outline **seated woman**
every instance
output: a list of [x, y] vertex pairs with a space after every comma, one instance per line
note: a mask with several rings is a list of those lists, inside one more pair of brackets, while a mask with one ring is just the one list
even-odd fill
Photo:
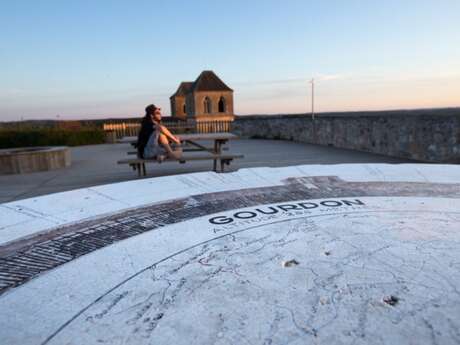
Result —
[[[164, 160], [165, 157], [169, 157], [175, 159], [180, 160], [182, 156], [182, 150], [180, 147], [180, 140], [171, 133], [161, 122], [161, 109], [152, 104], [146, 107], [146, 114], [142, 121], [141, 128], [138, 138], [138, 156], [141, 158], [152, 158], [156, 159], [160, 162]], [[170, 142], [174, 143], [175, 145], [174, 149], [171, 147]]]

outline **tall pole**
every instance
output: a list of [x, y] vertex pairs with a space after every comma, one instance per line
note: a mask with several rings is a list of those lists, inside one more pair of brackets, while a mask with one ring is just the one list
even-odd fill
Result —
[[314, 106], [314, 78], [312, 78], [310, 82], [312, 86], [311, 89], [311, 111], [313, 121], [315, 119]]

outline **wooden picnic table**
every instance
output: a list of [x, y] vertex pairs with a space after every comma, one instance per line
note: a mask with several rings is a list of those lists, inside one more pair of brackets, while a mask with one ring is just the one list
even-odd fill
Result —
[[[179, 134], [175, 135], [182, 143], [186, 143], [197, 148], [196, 151], [208, 152], [212, 154], [213, 161], [213, 170], [217, 172], [217, 162], [222, 154], [222, 146], [230, 140], [239, 138], [234, 134], [226, 132], [220, 133], [205, 133], [183, 134]], [[137, 144], [137, 137], [133, 136], [125, 137], [117, 141], [120, 143], [128, 143], [134, 146]], [[214, 145], [210, 148], [198, 143], [198, 141], [214, 141]]]
[[[187, 143], [190, 145], [211, 153], [215, 155], [221, 155], [222, 151], [222, 146], [230, 140], [239, 138], [234, 134], [230, 133], [226, 132], [227, 133], [205, 133], [185, 134], [181, 134], [177, 135], [178, 139], [182, 142]], [[204, 140], [214, 141], [214, 145], [212, 150], [196, 142]], [[213, 166], [213, 170], [216, 171], [217, 167], [217, 159], [214, 159]]]

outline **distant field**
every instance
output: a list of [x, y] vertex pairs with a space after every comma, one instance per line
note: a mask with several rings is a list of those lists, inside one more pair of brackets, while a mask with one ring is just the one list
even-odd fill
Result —
[[[20, 121], [0, 122], [0, 130], [8, 129], [12, 129], [16, 130], [21, 129], [59, 129], [69, 129], [92, 128], [97, 128], [102, 129], [104, 123], [140, 123], [141, 117], [134, 118], [132, 117], [125, 118], [120, 118], [112, 119], [114, 118], [94, 119], [70, 120], [30, 120]], [[170, 117], [164, 117], [165, 121], [169, 121]]]
[[[452, 107], [450, 108], [419, 109], [399, 110], [392, 110], [364, 111], [335, 112], [323, 112], [315, 113], [315, 115], [320, 117], [337, 116], [351, 117], [362, 116], [418, 116], [422, 115], [431, 116], [439, 116], [460, 115], [460, 107]], [[237, 117], [260, 116], [284, 116], [288, 115], [297, 116], [301, 116], [310, 115], [310, 113], [305, 113], [273, 114], [269, 115], [265, 114], [258, 114], [254, 113], [256, 114], [241, 115]]]
[[102, 129], [94, 128], [68, 129], [46, 128], [34, 128], [30, 129], [24, 128], [22, 129], [4, 129], [0, 130], [0, 149], [22, 147], [45, 146], [75, 146], [97, 144], [105, 143], [105, 133]]

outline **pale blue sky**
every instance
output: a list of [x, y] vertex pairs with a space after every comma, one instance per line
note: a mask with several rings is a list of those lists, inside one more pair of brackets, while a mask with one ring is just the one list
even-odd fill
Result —
[[235, 110], [236, 114], [302, 112], [309, 111], [310, 104], [308, 79], [316, 77], [316, 111], [410, 108], [460, 106], [460, 0], [362, 0], [310, 1], [306, 0], [198, 1], [42, 1], [0, 0], [0, 120], [43, 118], [92, 118], [114, 116], [140, 116], [147, 103], [159, 104], [169, 115], [169, 98], [181, 81], [193, 81], [202, 70], [213, 69], [235, 92]]

